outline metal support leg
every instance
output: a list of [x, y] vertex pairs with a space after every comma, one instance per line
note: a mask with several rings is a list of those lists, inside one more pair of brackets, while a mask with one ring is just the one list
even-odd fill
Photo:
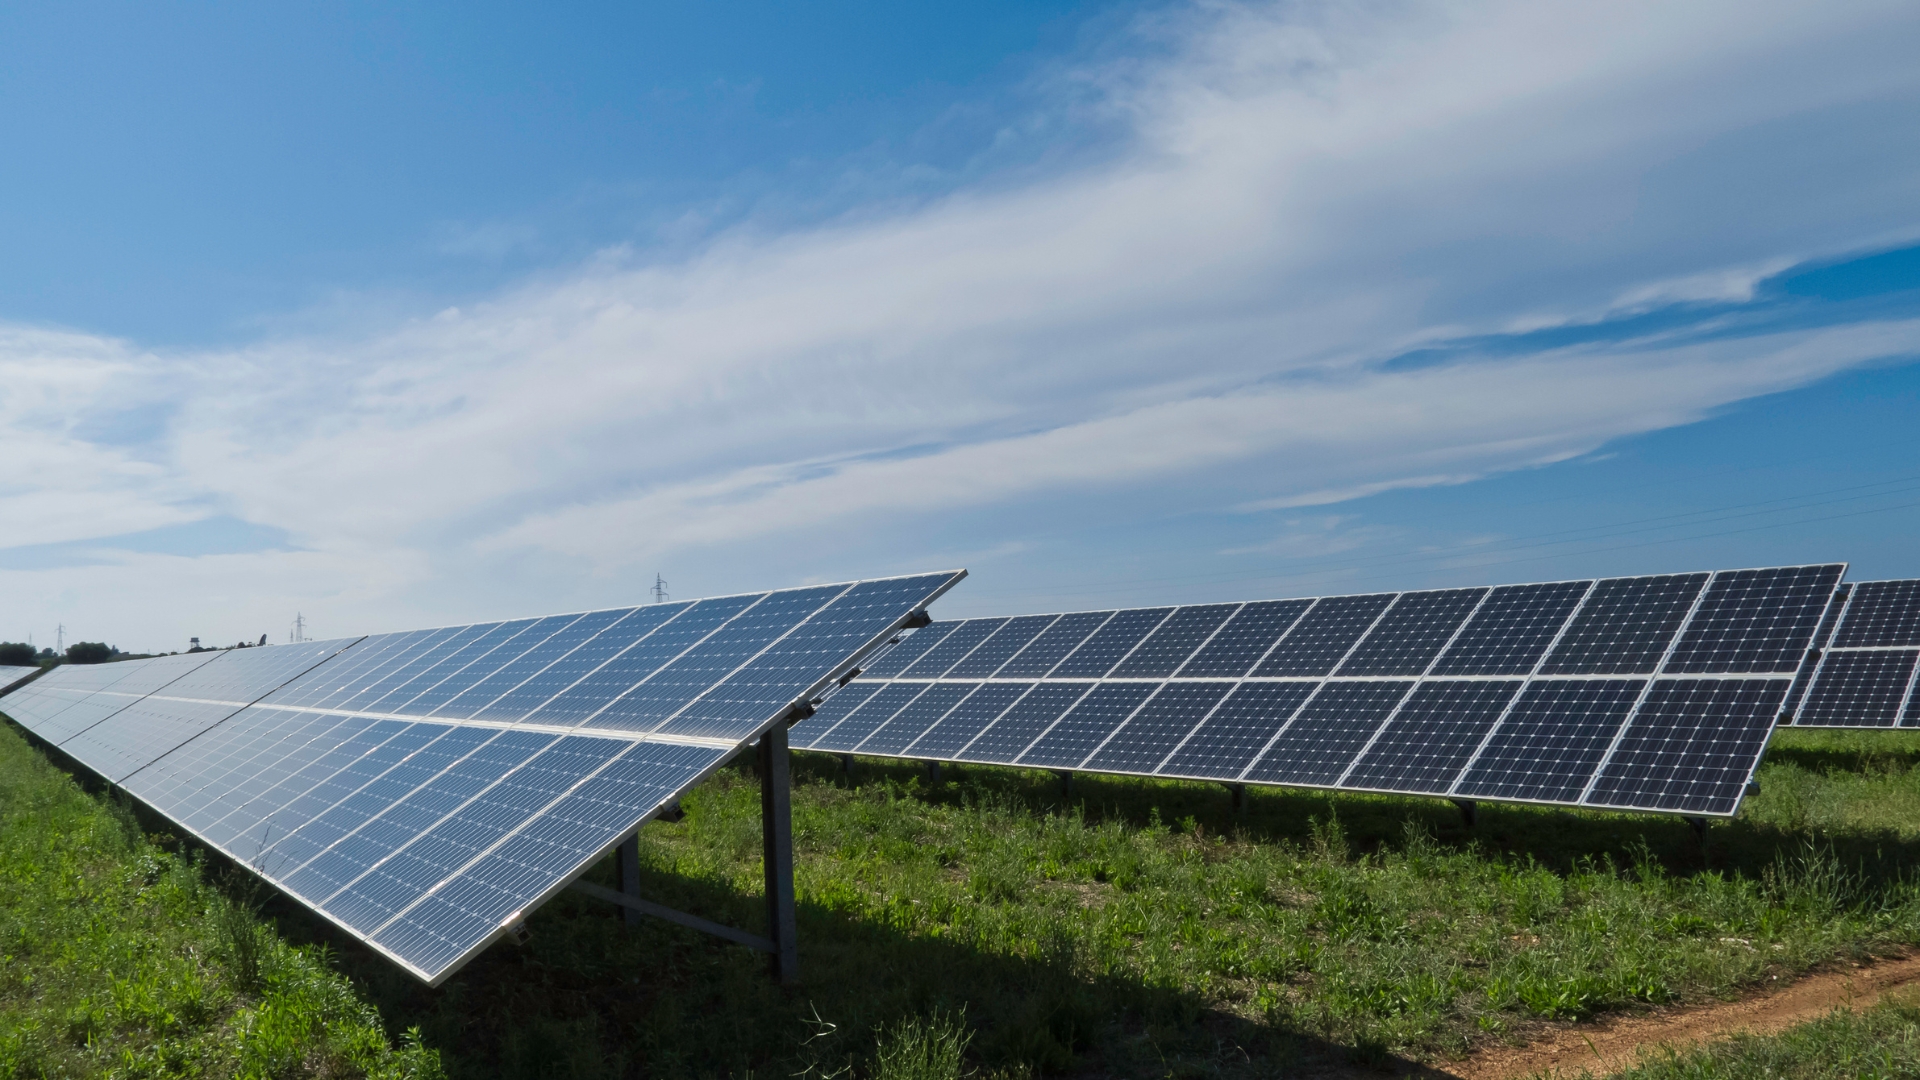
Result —
[[[640, 899], [639, 861], [637, 835], [629, 835], [616, 851], [616, 860], [621, 893], [629, 897]], [[644, 914], [634, 907], [622, 907], [625, 926], [630, 930], [640, 925]]]
[[1072, 797], [1074, 773], [1071, 771], [1060, 771], [1058, 774], [1061, 780], [1061, 792], [1063, 799]]
[[1690, 816], [1685, 819], [1704, 846], [1706, 840], [1708, 828], [1710, 824], [1709, 818]]
[[1465, 800], [1457, 799], [1453, 801], [1460, 811], [1464, 825], [1468, 828], [1474, 828], [1477, 823], [1477, 803], [1472, 800]]
[[1231, 795], [1231, 804], [1233, 812], [1237, 814], [1244, 812], [1246, 804], [1246, 788], [1244, 784], [1235, 783], [1227, 785]]
[[853, 765], [853, 755], [844, 753], [841, 757], [841, 772], [845, 775], [850, 775]]
[[941, 763], [937, 761], [930, 761], [926, 763], [926, 770], [927, 780], [929, 785], [938, 785], [941, 781]]
[[798, 981], [796, 920], [787, 732], [784, 723], [777, 723], [761, 736], [758, 749], [762, 776], [763, 856], [769, 937], [774, 946], [773, 971], [780, 984], [790, 985]]

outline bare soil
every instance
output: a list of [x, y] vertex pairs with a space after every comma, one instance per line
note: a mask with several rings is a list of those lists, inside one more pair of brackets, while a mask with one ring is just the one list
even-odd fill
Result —
[[1512, 1080], [1544, 1074], [1556, 1077], [1603, 1076], [1636, 1064], [1642, 1051], [1663, 1045], [1681, 1048], [1741, 1033], [1768, 1034], [1823, 1016], [1835, 1008], [1867, 1008], [1889, 992], [1920, 982], [1920, 952], [1899, 957], [1810, 975], [1771, 992], [1761, 992], [1737, 1001], [1612, 1018], [1594, 1023], [1567, 1026], [1525, 1046], [1488, 1049], [1459, 1062], [1429, 1067], [1423, 1075], [1471, 1080]]

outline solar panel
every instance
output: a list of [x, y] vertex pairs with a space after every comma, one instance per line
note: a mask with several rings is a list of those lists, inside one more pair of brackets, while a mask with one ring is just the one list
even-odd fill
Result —
[[[0, 711], [427, 982], [438, 984], [762, 731], [796, 716], [965, 574], [951, 572], [339, 640], [60, 668], [0, 699]], [[864, 696], [893, 699], [908, 690], [863, 683], [821, 712], [859, 715]], [[903, 696], [966, 697], [970, 686], [916, 686]], [[905, 747], [920, 731], [905, 727], [885, 746]], [[930, 706], [911, 723], [939, 719]]]
[[40, 673], [41, 669], [36, 666], [24, 666], [0, 665], [0, 694], [12, 689], [18, 684]]
[[1920, 672], [1920, 579], [1852, 583], [1841, 588], [1828, 623], [1821, 628], [1821, 643], [1784, 706], [1797, 727], [1920, 727], [1920, 706], [1915, 703], [1916, 674]]
[[[909, 666], [884, 655], [827, 702], [795, 747], [926, 760], [1008, 764], [1054, 769], [1724, 816], [1734, 813], [1780, 707], [1823, 623], [1846, 633], [1845, 617], [1829, 618], [1843, 563], [1506, 586], [1072, 613], [934, 624], [898, 642], [919, 659]], [[1873, 606], [1873, 641], [1913, 634], [1901, 658], [1920, 653], [1920, 620], [1889, 599]], [[1884, 661], [1874, 677], [1882, 698], [1911, 694], [1913, 669]], [[1009, 635], [1011, 640], [976, 665], [965, 660]], [[1826, 700], [1815, 678], [1803, 713]], [[920, 635], [938, 635], [936, 646], [915, 647]]]

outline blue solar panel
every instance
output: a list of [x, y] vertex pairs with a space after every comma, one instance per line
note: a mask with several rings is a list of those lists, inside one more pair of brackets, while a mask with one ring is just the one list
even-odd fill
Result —
[[[0, 699], [0, 709], [174, 822], [435, 984], [663, 806], [771, 725], [798, 715], [962, 576], [946, 573], [303, 644], [63, 668]], [[888, 691], [862, 683], [834, 697], [843, 720]], [[946, 710], [927, 708], [925, 724], [885, 735], [903, 748]], [[957, 703], [974, 687], [955, 683], [936, 692]]]
[[[1731, 683], [1763, 675], [1792, 680], [1822, 626], [1847, 625], [1830, 603], [1845, 567], [1830, 565], [1034, 616], [932, 625], [949, 657], [870, 670], [852, 683], [862, 696], [832, 710], [848, 735], [816, 748], [897, 757], [1584, 806], [1606, 770], [1641, 770], [1607, 785], [1605, 799], [1641, 799], [1632, 808], [1727, 814], [1725, 764], [1752, 751], [1751, 717], [1706, 691], [1738, 696]], [[1920, 647], [1881, 648], [1879, 660], [1834, 660], [1823, 692], [1816, 677], [1802, 717], [1819, 716], [1870, 667], [1879, 723], [1920, 723], [1912, 688]], [[1683, 724], [1701, 715], [1697, 739], [1719, 739], [1719, 757], [1683, 754], [1675, 773], [1655, 775], [1643, 733], [1654, 720]], [[1874, 626], [1881, 637], [1903, 633], [1901, 589], [1883, 588]], [[895, 718], [907, 701], [935, 684], [941, 696]], [[885, 716], [863, 715], [852, 704], [885, 700]], [[1682, 683], [1702, 685], [1683, 699], [1671, 696]], [[1716, 793], [1673, 794], [1688, 782]], [[1780, 703], [1770, 691], [1751, 700]]]

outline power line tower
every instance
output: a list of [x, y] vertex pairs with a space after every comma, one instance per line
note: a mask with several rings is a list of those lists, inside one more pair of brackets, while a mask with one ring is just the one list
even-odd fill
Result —
[[56, 634], [56, 645], [55, 650], [56, 654], [63, 654], [65, 650], [64, 641], [64, 624], [58, 624]]
[[290, 635], [290, 642], [299, 643], [309, 640], [306, 634], [304, 617], [302, 613], [297, 612]]
[[667, 588], [667, 584], [660, 574], [656, 573], [656, 581], [651, 590], [655, 604], [666, 602], [670, 598]]

